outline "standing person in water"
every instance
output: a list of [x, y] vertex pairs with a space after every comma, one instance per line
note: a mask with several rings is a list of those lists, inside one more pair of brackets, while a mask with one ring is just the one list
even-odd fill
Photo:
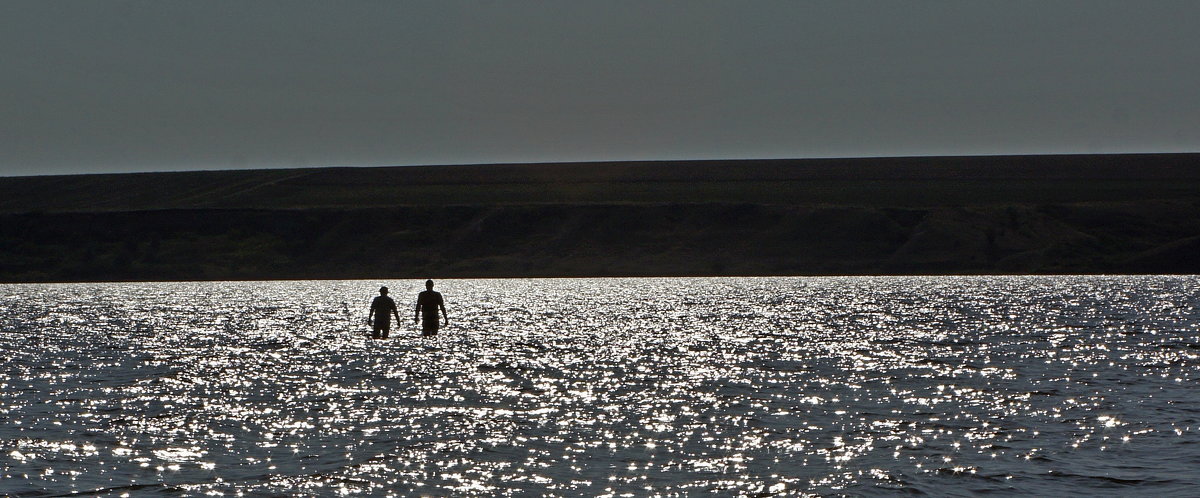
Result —
[[438, 309], [440, 309], [446, 325], [448, 325], [448, 317], [445, 310], [443, 297], [440, 293], [433, 291], [434, 283], [432, 280], [426, 280], [426, 286], [427, 290], [419, 294], [417, 300], [415, 321], [422, 321], [422, 336], [429, 336], [436, 335], [438, 330]]
[[372, 338], [378, 339], [382, 338], [385, 339], [389, 337], [391, 316], [395, 316], [397, 324], [400, 320], [397, 307], [393, 299], [387, 296], [388, 292], [388, 288], [384, 286], [379, 289], [380, 296], [375, 297], [372, 302], [367, 322], [372, 323], [373, 327]]

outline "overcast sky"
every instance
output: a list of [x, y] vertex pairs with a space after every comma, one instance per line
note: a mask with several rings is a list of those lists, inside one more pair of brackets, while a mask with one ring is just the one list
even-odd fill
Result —
[[334, 1], [0, 0], [0, 175], [199, 169], [615, 160], [1200, 151], [1200, 2], [1186, 1], [766, 1]]

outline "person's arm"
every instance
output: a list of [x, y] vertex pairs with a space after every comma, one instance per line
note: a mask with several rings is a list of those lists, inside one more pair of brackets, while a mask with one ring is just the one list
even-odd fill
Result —
[[415, 312], [414, 323], [416, 323], [420, 321], [420, 317], [421, 305], [420, 299], [419, 298], [416, 305]]
[[368, 323], [372, 323], [372, 319], [374, 315], [375, 311], [375, 309], [374, 305], [372, 305], [369, 312], [367, 320]]
[[391, 307], [391, 310], [396, 320], [397, 324], [399, 324], [400, 320], [400, 318], [398, 314], [398, 307], [393, 303]]
[[448, 325], [448, 316], [444, 305], [444, 301], [439, 294], [438, 304], [443, 316], [445, 325]]

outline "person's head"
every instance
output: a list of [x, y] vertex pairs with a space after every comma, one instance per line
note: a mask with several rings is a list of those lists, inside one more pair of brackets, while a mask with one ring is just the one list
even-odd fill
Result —
[[387, 287], [386, 286], [382, 286], [379, 290], [380, 294], [386, 296], [388, 293], [389, 292]]
[[430, 279], [425, 282], [425, 283], [427, 290], [432, 290], [434, 286], [434, 282]]

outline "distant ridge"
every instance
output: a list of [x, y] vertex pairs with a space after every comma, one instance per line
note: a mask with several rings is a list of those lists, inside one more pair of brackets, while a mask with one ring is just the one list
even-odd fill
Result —
[[173, 280], [313, 278], [482, 277], [646, 275], [736, 275], [1200, 272], [1200, 154], [1071, 155], [613, 162], [244, 170], [19, 177], [0, 178], [0, 281]]
[[[1080, 182], [1083, 188], [1099, 187], [1101, 182], [1135, 182], [1123, 185], [1108, 185], [1098, 198], [1086, 192], [1063, 192], [1064, 200], [1110, 200], [1109, 193], [1126, 198], [1176, 194], [1200, 180], [1200, 153], [1170, 154], [975, 156], [814, 159], [655, 161], [424, 166], [353, 167], [0, 177], [0, 212], [121, 211], [209, 208], [312, 208], [447, 204], [528, 204], [570, 202], [752, 202], [757, 203], [846, 202], [852, 199], [826, 199], [807, 186], [820, 181], [819, 187], [851, 190], [875, 182], [928, 182], [931, 189], [962, 181], [952, 191], [998, 180], [1009, 182]], [[946, 199], [922, 194], [926, 202], [962, 203], [951, 191]], [[679, 192], [691, 185], [708, 189], [710, 197]], [[1029, 202], [1029, 196], [1015, 195], [1016, 201]], [[1053, 193], [1047, 193], [1044, 202], [1054, 202]], [[628, 188], [633, 184], [644, 184], [645, 188]]]

